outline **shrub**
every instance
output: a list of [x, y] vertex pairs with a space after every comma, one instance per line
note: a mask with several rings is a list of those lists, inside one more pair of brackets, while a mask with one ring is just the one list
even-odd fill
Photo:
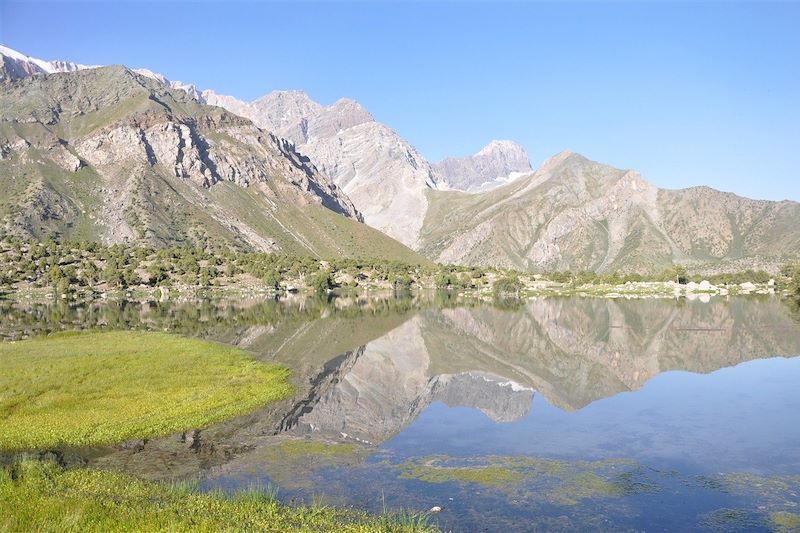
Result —
[[280, 274], [277, 270], [271, 269], [266, 272], [262, 278], [263, 282], [269, 287], [276, 290], [280, 290], [280, 284], [281, 278]]
[[307, 285], [314, 291], [322, 294], [332, 287], [332, 281], [328, 272], [321, 271], [306, 278]]
[[503, 277], [496, 281], [493, 288], [495, 295], [502, 296], [517, 296], [522, 287], [520, 281], [515, 277]]
[[412, 281], [410, 277], [406, 274], [402, 274], [395, 277], [393, 283], [393, 287], [396, 292], [406, 292], [410, 290]]
[[453, 285], [453, 279], [451, 275], [447, 272], [438, 272], [434, 278], [434, 283], [437, 288], [447, 288]]

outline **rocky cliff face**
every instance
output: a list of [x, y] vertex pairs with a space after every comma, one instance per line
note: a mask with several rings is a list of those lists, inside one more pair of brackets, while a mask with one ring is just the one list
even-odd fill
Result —
[[426, 189], [436, 188], [442, 179], [429, 163], [405, 140], [385, 125], [375, 121], [368, 111], [354, 100], [342, 99], [329, 106], [323, 106], [313, 101], [304, 93], [297, 91], [276, 91], [248, 104], [228, 96], [221, 96], [207, 91], [202, 94], [208, 103], [221, 106], [233, 112], [249, 118], [259, 125], [293, 141], [300, 152], [310, 157], [325, 175], [344, 190], [364, 216], [365, 222], [413, 248], [417, 243], [427, 207]]
[[[351, 235], [337, 234], [338, 225], [346, 224], [352, 233], [382, 242], [389, 239], [357, 222], [362, 218], [348, 197], [289, 142], [257, 128], [252, 122], [218, 108], [199, 104], [187, 94], [121, 67], [107, 67], [62, 74], [28, 77], [2, 86], [0, 93], [0, 177], [8, 194], [2, 210], [4, 232], [29, 236], [61, 236], [99, 239], [108, 243], [132, 241], [161, 245], [188, 241], [198, 245], [230, 246], [316, 255], [355, 255]], [[343, 216], [352, 222], [337, 222], [330, 216]], [[398, 244], [395, 248], [402, 256], [409, 252]]]
[[751, 266], [775, 268], [800, 252], [800, 226], [791, 221], [800, 219], [800, 203], [756, 201], [705, 188], [676, 191], [660, 190], [648, 183], [635, 171], [618, 169], [591, 161], [573, 152], [563, 152], [545, 162], [542, 167], [528, 177], [486, 193], [467, 195], [454, 192], [436, 191], [429, 193], [430, 203], [420, 240], [422, 252], [437, 261], [498, 266], [537, 270], [575, 270], [656, 272], [675, 262], [722, 266], [733, 261], [745, 262]]
[[451, 157], [445, 158], [433, 167], [443, 176], [446, 185], [453, 189], [471, 192], [490, 190], [532, 171], [527, 153], [522, 146], [512, 141], [504, 140], [493, 140], [477, 153], [471, 156], [457, 158]]

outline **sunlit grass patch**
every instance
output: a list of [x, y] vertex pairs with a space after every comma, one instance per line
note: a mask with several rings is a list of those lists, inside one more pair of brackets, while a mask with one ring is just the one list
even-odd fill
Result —
[[249, 491], [242, 495], [227, 496], [222, 493], [198, 493], [183, 488], [177, 489], [168, 485], [144, 481], [123, 474], [91, 470], [63, 471], [54, 464], [23, 461], [0, 471], [0, 531], [268, 531], [273, 532], [296, 531], [333, 532], [418, 532], [434, 530], [423, 517], [379, 517], [360, 512], [320, 505], [293, 507], [279, 504], [270, 492]]
[[0, 449], [35, 449], [62, 445], [75, 446], [108, 444], [134, 438], [151, 437], [204, 426], [245, 413], [291, 394], [291, 387], [287, 384], [288, 369], [277, 365], [266, 365], [251, 358], [241, 350], [214, 343], [167, 334], [123, 331], [80, 334], [64, 334], [13, 343], [0, 343]]

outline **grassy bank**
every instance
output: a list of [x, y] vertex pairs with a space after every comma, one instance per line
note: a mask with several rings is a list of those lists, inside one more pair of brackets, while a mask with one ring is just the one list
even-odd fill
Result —
[[52, 464], [24, 460], [0, 472], [0, 531], [81, 531], [254, 531], [277, 532], [293, 531], [324, 532], [412, 532], [434, 531], [423, 516], [371, 516], [365, 513], [317, 505], [309, 507], [291, 507], [280, 504], [269, 491], [257, 490], [245, 491], [229, 497], [220, 493], [199, 494], [190, 487], [172, 486], [144, 481], [123, 474], [91, 470], [64, 471]]
[[245, 352], [218, 344], [167, 334], [123, 331], [81, 334], [63, 334], [12, 343], [0, 343], [0, 450], [35, 449], [62, 445], [73, 446], [97, 445], [159, 435], [200, 427], [252, 411], [270, 402], [286, 397], [292, 391], [287, 382], [288, 370], [277, 365], [271, 366], [252, 360]]

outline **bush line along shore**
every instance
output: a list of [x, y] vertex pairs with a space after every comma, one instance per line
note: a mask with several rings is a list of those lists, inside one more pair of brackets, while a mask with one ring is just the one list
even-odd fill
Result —
[[417, 290], [449, 290], [475, 296], [542, 296], [576, 294], [606, 296], [675, 296], [697, 294], [797, 293], [800, 288], [800, 264], [787, 264], [777, 273], [754, 271], [716, 274], [704, 277], [681, 265], [675, 265], [658, 274], [573, 272], [536, 273], [502, 269], [453, 265], [421, 265], [375, 259], [323, 259], [263, 253], [237, 253], [227, 250], [212, 253], [189, 247], [155, 249], [121, 245], [105, 246], [92, 242], [33, 241], [10, 239], [0, 241], [0, 296], [15, 299], [45, 299], [54, 297], [71, 300], [89, 300], [99, 297], [124, 297], [136, 299], [163, 299], [179, 295], [191, 297], [206, 294], [277, 294], [286, 292], [345, 293], [381, 292], [399, 293]]

